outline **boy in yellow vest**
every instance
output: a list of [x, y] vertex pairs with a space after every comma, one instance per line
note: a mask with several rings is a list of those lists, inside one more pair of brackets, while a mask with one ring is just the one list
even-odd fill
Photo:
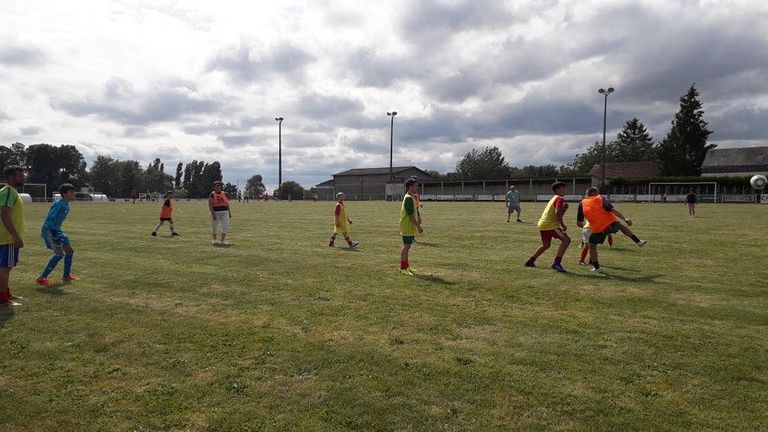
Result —
[[571, 240], [566, 233], [567, 227], [563, 221], [563, 217], [568, 208], [568, 205], [564, 198], [566, 191], [566, 185], [561, 182], [557, 182], [552, 185], [552, 189], [555, 195], [550, 200], [546, 206], [540, 219], [537, 224], [540, 234], [542, 245], [537, 248], [525, 264], [526, 267], [535, 267], [535, 260], [551, 246], [551, 242], [553, 238], [562, 241], [558, 249], [551, 268], [558, 272], [562, 273], [566, 272], [561, 263], [563, 257], [570, 244]]
[[13, 300], [22, 299], [11, 293], [9, 283], [10, 271], [19, 263], [19, 251], [24, 245], [22, 238], [24, 227], [23, 203], [17, 191], [25, 182], [25, 172], [20, 166], [10, 166], [5, 168], [4, 172], [7, 184], [0, 191], [0, 305], [15, 306], [21, 305]]
[[359, 245], [359, 241], [352, 241], [348, 234], [348, 225], [352, 225], [353, 221], [347, 217], [344, 204], [345, 194], [342, 192], [337, 192], [337, 202], [335, 208], [334, 215], [335, 219], [334, 232], [331, 237], [329, 243], [329, 247], [334, 247], [334, 244], [337, 234], [342, 234], [350, 248], [354, 248]]
[[422, 233], [423, 229], [418, 214], [415, 200], [413, 194], [418, 193], [418, 182], [414, 177], [405, 182], [406, 191], [401, 205], [400, 216], [400, 229], [403, 245], [400, 250], [400, 273], [409, 276], [413, 276], [415, 272], [410, 268], [409, 259], [409, 251], [415, 240], [416, 233]]
[[[587, 195], [579, 205], [577, 213], [577, 225], [582, 228], [585, 224], [585, 219], [589, 223], [591, 231], [589, 238], [589, 242], [590, 260], [593, 265], [592, 272], [600, 273], [600, 265], [598, 260], [597, 245], [602, 244], [609, 235], [620, 231], [635, 242], [639, 247], [643, 247], [647, 242], [638, 238], [628, 226], [632, 225], [631, 219], [625, 217], [622, 213], [615, 209], [611, 203], [600, 195], [598, 189], [594, 187], [590, 187], [587, 191]], [[625, 221], [627, 226], [622, 225], [618, 220], [619, 218]]]

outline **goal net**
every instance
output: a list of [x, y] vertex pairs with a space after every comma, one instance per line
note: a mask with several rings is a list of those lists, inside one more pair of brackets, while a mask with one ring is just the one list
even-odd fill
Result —
[[[26, 183], [17, 191], [21, 194], [29, 194], [33, 201], [47, 201], [50, 197], [47, 196], [47, 185], [38, 183]], [[0, 187], [4, 187], [6, 183], [0, 181]]]
[[718, 184], [715, 182], [663, 182], [659, 183], [649, 183], [648, 191], [649, 195], [649, 200], [655, 202], [684, 202], [689, 191], [692, 190], [696, 193], [698, 202], [704, 202], [715, 203], [718, 199]]

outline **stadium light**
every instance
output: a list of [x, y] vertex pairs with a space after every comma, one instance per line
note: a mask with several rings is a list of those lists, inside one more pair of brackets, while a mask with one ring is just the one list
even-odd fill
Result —
[[279, 135], [279, 168], [278, 185], [278, 189], [280, 189], [282, 184], [282, 157], [281, 134], [281, 129], [282, 121], [285, 119], [282, 117], [275, 117], [275, 121], [279, 122], [278, 123]]
[[391, 118], [390, 137], [390, 160], [389, 169], [390, 179], [390, 183], [394, 183], [393, 168], [393, 130], [394, 118], [397, 114], [397, 111], [387, 112], [387, 115]]
[[614, 88], [610, 87], [607, 90], [602, 88], [598, 89], [598, 93], [604, 95], [604, 118], [603, 131], [602, 154], [602, 162], [601, 167], [602, 171], [601, 176], [601, 183], [600, 188], [602, 192], [605, 186], [606, 164], [606, 134], [607, 112], [607, 103], [608, 95], [614, 91]]

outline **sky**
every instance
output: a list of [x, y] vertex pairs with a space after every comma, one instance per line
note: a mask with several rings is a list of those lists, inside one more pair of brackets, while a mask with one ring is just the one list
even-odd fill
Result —
[[2, 0], [0, 12], [0, 144], [75, 144], [89, 163], [99, 155], [149, 162], [159, 156], [171, 172], [178, 162], [220, 160], [225, 180], [242, 185], [253, 174], [262, 174], [268, 187], [277, 186], [278, 127], [274, 117], [283, 116], [283, 181], [294, 180], [307, 187], [329, 179], [331, 174], [351, 168], [389, 166], [390, 120], [386, 112], [394, 110], [394, 166], [410, 165], [447, 172], [470, 149], [497, 145], [512, 166], [567, 163], [602, 136], [603, 97], [596, 90], [611, 86], [617, 90], [608, 99], [608, 139], [634, 116], [644, 122], [655, 139], [662, 139], [683, 95], [695, 81], [713, 134], [710, 140], [721, 147], [768, 145], [768, 2], [761, 0], [568, 1], [440, 0], [371, 2], [359, 0], [209, 1], [76, 1]]

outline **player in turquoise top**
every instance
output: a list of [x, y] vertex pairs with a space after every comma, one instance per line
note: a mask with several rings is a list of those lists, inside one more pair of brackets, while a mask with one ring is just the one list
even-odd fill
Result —
[[68, 214], [70, 209], [69, 202], [75, 200], [75, 189], [73, 185], [66, 183], [60, 186], [59, 190], [61, 199], [53, 203], [43, 224], [41, 230], [41, 236], [47, 248], [53, 251], [54, 254], [41, 274], [36, 280], [37, 285], [48, 286], [52, 284], [48, 277], [62, 259], [64, 259], [64, 269], [63, 282], [68, 283], [79, 279], [71, 274], [74, 250], [71, 246], [68, 236], [62, 231], [61, 226]]

